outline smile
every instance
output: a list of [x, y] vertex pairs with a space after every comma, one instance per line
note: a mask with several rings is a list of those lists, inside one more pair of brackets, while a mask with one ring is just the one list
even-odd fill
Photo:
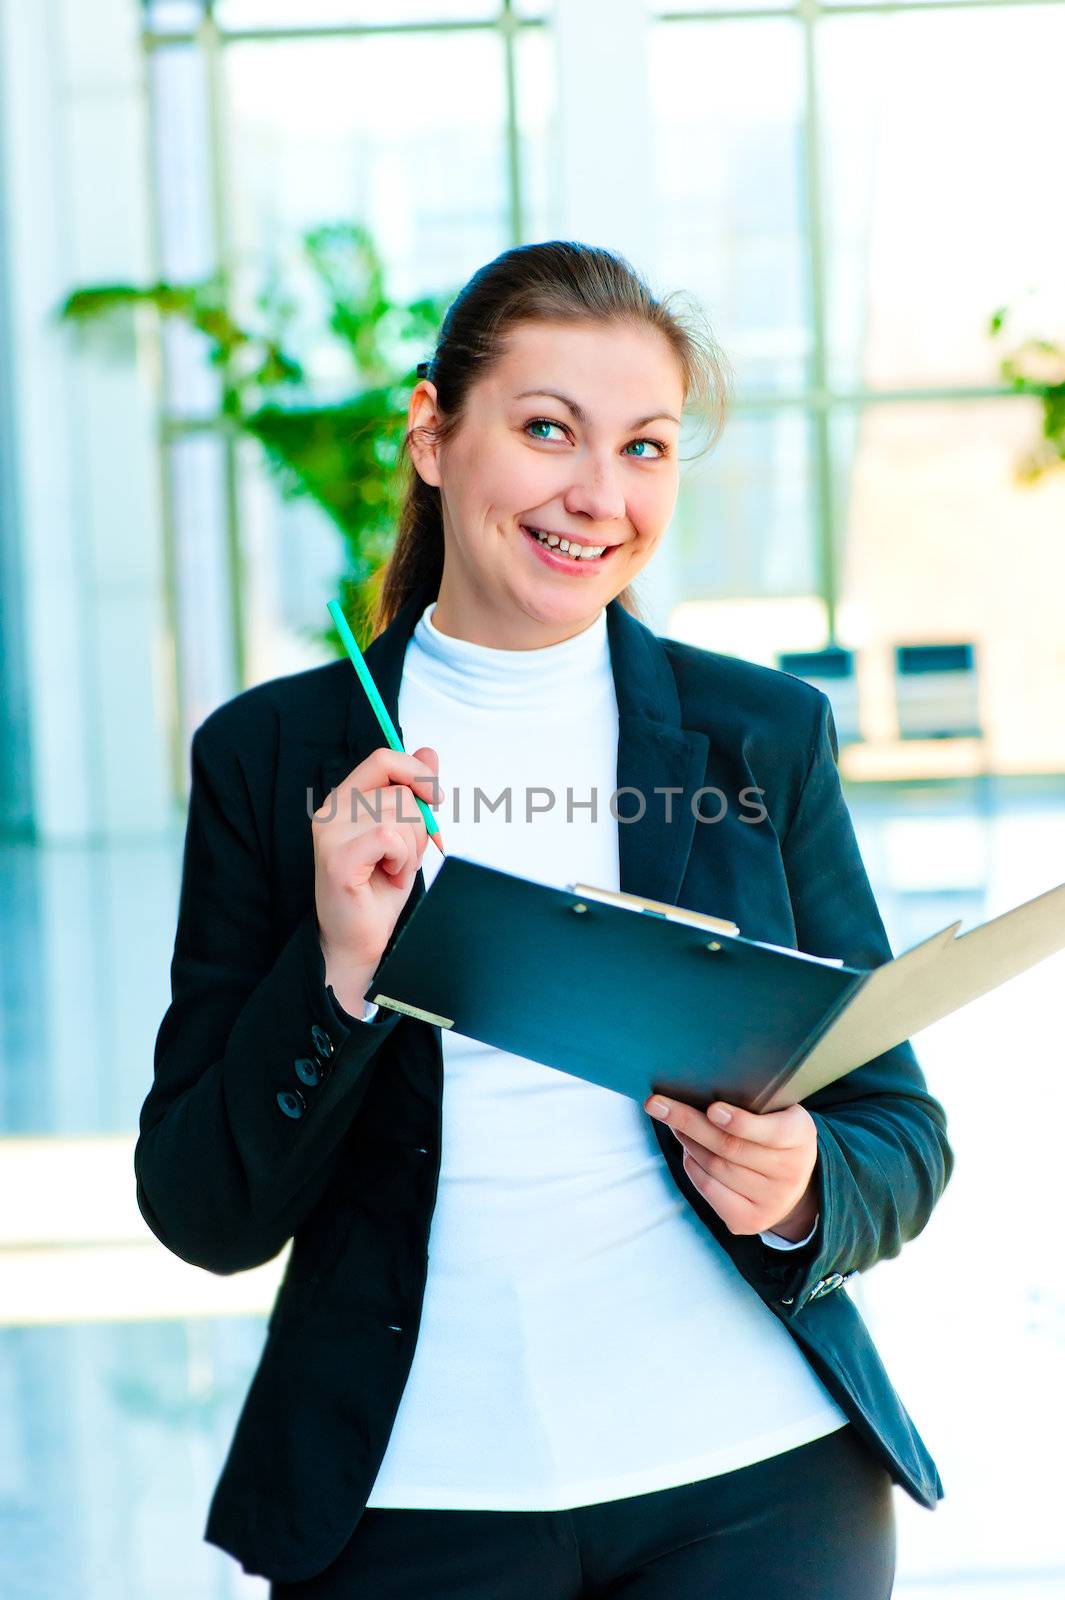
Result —
[[558, 570], [576, 573], [585, 568], [592, 568], [602, 565], [610, 558], [617, 545], [600, 545], [574, 540], [549, 532], [522, 525], [522, 532], [527, 542], [532, 546], [537, 557], [544, 563]]

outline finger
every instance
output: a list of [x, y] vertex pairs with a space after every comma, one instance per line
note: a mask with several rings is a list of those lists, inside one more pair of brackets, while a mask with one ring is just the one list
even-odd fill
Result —
[[438, 806], [441, 802], [445, 792], [439, 781], [439, 755], [433, 747], [423, 746], [413, 752], [415, 758], [421, 760], [431, 769], [433, 776], [424, 780], [424, 786], [419, 783], [418, 792], [425, 797], [427, 789], [431, 795], [430, 804]]
[[687, 1157], [705, 1174], [716, 1178], [733, 1192], [758, 1205], [764, 1205], [773, 1198], [775, 1183], [769, 1176], [738, 1164], [691, 1140], [679, 1133], [677, 1138], [687, 1153]]
[[714, 1176], [705, 1172], [686, 1155], [685, 1160], [685, 1171], [693, 1186], [714, 1209], [733, 1234], [752, 1234], [758, 1231], [758, 1213], [756, 1207], [745, 1197], [734, 1192]]
[[775, 1146], [754, 1143], [715, 1125], [706, 1114], [683, 1103], [655, 1094], [645, 1104], [645, 1109], [655, 1115], [655, 1106], [662, 1103], [668, 1110], [668, 1117], [659, 1118], [676, 1131], [683, 1133], [694, 1142], [713, 1150], [736, 1164], [770, 1176], [784, 1176], [789, 1159], [785, 1151]]
[[409, 785], [422, 799], [440, 801], [444, 793], [438, 778], [439, 759], [433, 747], [422, 747], [414, 754], [393, 750], [386, 745], [374, 750], [336, 785], [337, 803], [346, 815], [350, 814], [351, 791], [356, 789], [366, 793], [373, 789], [384, 789], [393, 784]]
[[354, 835], [343, 843], [339, 850], [331, 852], [321, 864], [326, 877], [338, 890], [350, 893], [363, 888], [372, 880], [378, 868], [395, 883], [400, 882], [409, 860], [407, 831], [386, 822]]
[[[405, 895], [409, 894], [414, 882], [420, 863], [420, 856], [418, 847], [413, 836], [413, 828], [401, 826], [395, 830], [405, 852], [403, 862], [394, 872], [390, 872], [396, 889]], [[422, 824], [421, 835], [423, 842], [427, 835]]]
[[729, 1113], [728, 1129], [717, 1124], [714, 1112], [724, 1106], [724, 1101], [713, 1101], [704, 1112], [662, 1094], [652, 1094], [644, 1103], [644, 1110], [697, 1142], [730, 1157], [743, 1165], [754, 1165], [764, 1171], [768, 1165], [768, 1151], [785, 1149], [776, 1126], [769, 1131], [769, 1138], [748, 1138], [748, 1129], [760, 1133], [760, 1124], [780, 1114], [772, 1111], [763, 1116], [732, 1106], [724, 1107]]
[[753, 1112], [717, 1099], [706, 1107], [705, 1117], [712, 1125], [727, 1130], [730, 1135], [770, 1148], [785, 1149], [802, 1144], [805, 1139], [805, 1123], [808, 1115], [799, 1104], [774, 1112]]
[[395, 785], [381, 792], [383, 806], [399, 825], [412, 827], [416, 834], [427, 834], [425, 820], [417, 802], [419, 798], [426, 798], [420, 792], [420, 784], [417, 788], [407, 785]]
[[408, 840], [405, 830], [387, 822], [383, 823], [354, 837], [345, 847], [345, 864], [349, 872], [357, 866], [379, 866], [390, 876], [399, 877], [407, 865], [410, 855]]
[[352, 840], [360, 834], [375, 835], [381, 827], [390, 827], [400, 832], [413, 834], [415, 850], [424, 845], [428, 837], [427, 825], [410, 786], [398, 784], [366, 792], [351, 788], [349, 795], [352, 802], [352, 823], [356, 831], [352, 835]]
[[755, 1142], [715, 1126], [704, 1117], [699, 1119], [698, 1139], [709, 1149], [740, 1167], [747, 1168], [770, 1178], [779, 1179], [790, 1175], [795, 1159], [794, 1152], [789, 1149]]

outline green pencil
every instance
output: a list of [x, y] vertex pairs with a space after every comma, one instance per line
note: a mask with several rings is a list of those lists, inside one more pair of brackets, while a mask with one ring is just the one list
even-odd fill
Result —
[[[338, 601], [329, 600], [327, 607], [366, 694], [387, 742], [393, 750], [403, 752], [403, 747], [389, 714]], [[414, 798], [422, 813], [429, 836], [433, 839], [443, 856], [444, 852], [440, 831], [429, 805], [415, 794]]]

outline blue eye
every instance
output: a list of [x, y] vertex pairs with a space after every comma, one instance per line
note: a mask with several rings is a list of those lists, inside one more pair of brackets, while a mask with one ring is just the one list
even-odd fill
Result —
[[[638, 445], [653, 445], [658, 452], [656, 457], [641, 455], [633, 458], [638, 460], [663, 459], [669, 455], [669, 446], [662, 441], [649, 438], [632, 441]], [[533, 418], [523, 426], [526, 430], [538, 427], [549, 429], [554, 428], [566, 433], [568, 429], [564, 425], [546, 418]], [[538, 434], [533, 437], [544, 439], [546, 435]]]
[[[561, 428], [562, 425], [543, 418], [532, 419], [526, 426], [526, 428], [538, 427], [541, 426], [547, 428]], [[541, 434], [536, 437], [543, 437]]]

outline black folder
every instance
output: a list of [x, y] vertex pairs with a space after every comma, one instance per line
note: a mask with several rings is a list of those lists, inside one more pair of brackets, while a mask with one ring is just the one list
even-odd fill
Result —
[[957, 938], [960, 920], [881, 966], [868, 971], [744, 937], [733, 922], [583, 883], [559, 889], [449, 854], [375, 973], [369, 996], [373, 1002], [640, 1100], [655, 1090], [703, 1110], [716, 1097], [757, 1112], [789, 1106], [1065, 947], [1065, 883]]

